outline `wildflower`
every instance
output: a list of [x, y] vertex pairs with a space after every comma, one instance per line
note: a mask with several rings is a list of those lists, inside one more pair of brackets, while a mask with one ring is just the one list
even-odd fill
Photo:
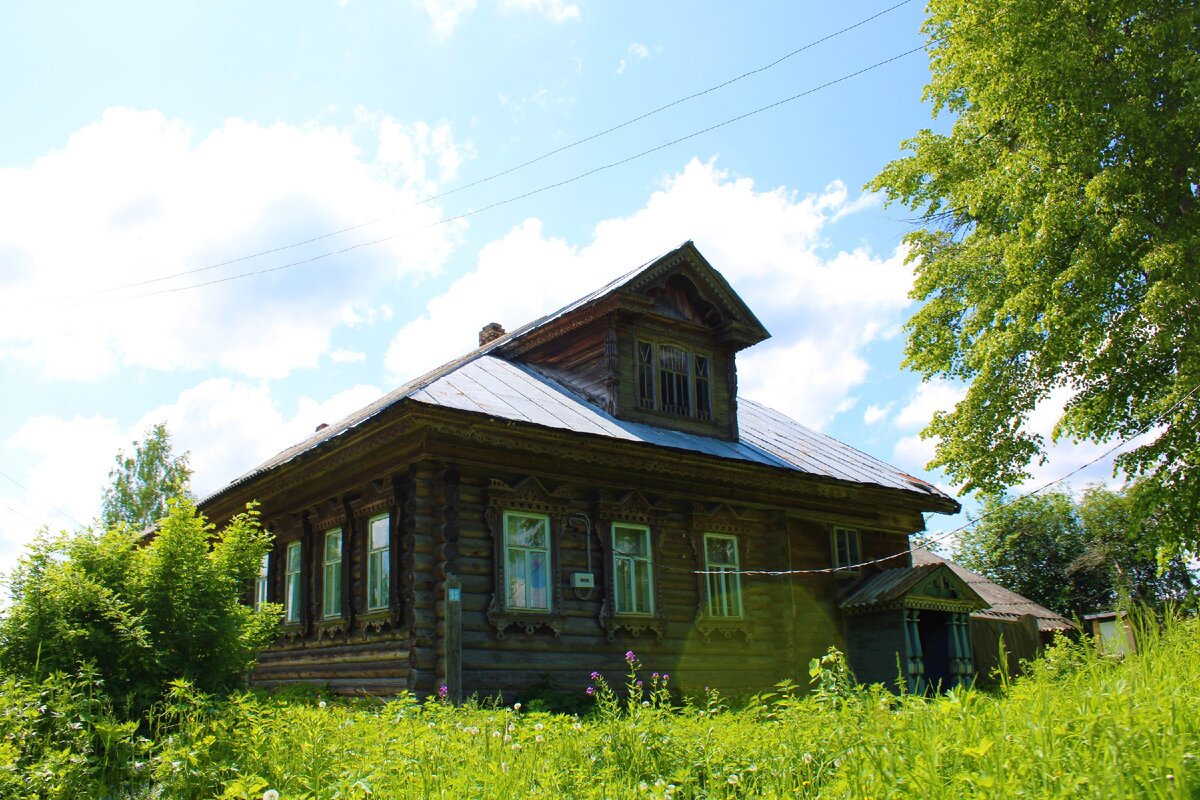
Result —
[[540, 722], [539, 722], [534, 725], [534, 729], [539, 731], [544, 729], [544, 724]]
[[513, 709], [515, 712], [519, 712], [522, 706], [523, 705], [519, 702], [513, 704]]
[[627, 662], [631, 664], [637, 660], [637, 655], [631, 650], [627, 651], [624, 657]]
[[449, 691], [448, 686], [443, 684], [437, 690], [437, 694], [439, 699], [444, 700], [448, 697]]
[[279, 800], [279, 792], [274, 789], [267, 789], [262, 796], [262, 800]]
[[597, 671], [592, 671], [590, 678], [592, 681], [596, 681], [601, 678], [601, 674]]
[[731, 785], [735, 785], [740, 782], [740, 776], [736, 773], [732, 773], [727, 778], [727, 783]]
[[595, 687], [593, 686], [588, 686], [585, 692], [588, 696], [591, 696], [595, 694]]
[[324, 709], [327, 705], [326, 701], [322, 700], [318, 702], [318, 707]]
[[802, 757], [803, 763], [811, 765], [813, 762], [814, 758], [810, 752], [805, 752]]
[[511, 746], [513, 750], [520, 750], [522, 745], [518, 742], [514, 742]]
[[662, 679], [664, 682], [669, 681], [670, 677], [669, 674], [664, 673], [662, 676]]
[[635, 685], [639, 688], [643, 687], [643, 681], [639, 679], [635, 683]]
[[580, 722], [577, 722], [573, 723], [572, 727], [575, 731], [579, 731], [582, 730], [582, 726]]
[[649, 708], [650, 706], [650, 702], [648, 701], [642, 701], [641, 705], [645, 708]]
[[544, 741], [544, 739], [542, 735], [539, 734], [535, 736], [535, 740], [536, 742], [540, 742]]
[[657, 680], [660, 677], [658, 672], [654, 672], [651, 676], [653, 680]]

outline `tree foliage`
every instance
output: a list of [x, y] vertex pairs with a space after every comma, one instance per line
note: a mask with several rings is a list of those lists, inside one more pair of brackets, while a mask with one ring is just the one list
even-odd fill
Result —
[[934, 462], [968, 490], [997, 493], [1025, 478], [1029, 463], [1044, 454], [1046, 442], [1025, 425], [1037, 403], [1067, 399], [1052, 436], [1099, 442], [1155, 429], [1155, 439], [1119, 457], [1119, 469], [1148, 476], [1144, 491], [1157, 493], [1171, 540], [1196, 546], [1200, 495], [1200, 203], [1200, 5], [1193, 0], [930, 0], [924, 31], [928, 34], [932, 75], [924, 96], [954, 121], [948, 135], [925, 129], [903, 144], [910, 153], [886, 166], [870, 185], [921, 214], [923, 225], [906, 236], [917, 277], [911, 296], [924, 303], [909, 323], [906, 364], [928, 378], [939, 376], [970, 382], [966, 396], [952, 411], [936, 414], [925, 433], [940, 438]]
[[1136, 483], [1127, 490], [1113, 491], [1100, 486], [1090, 486], [1078, 501], [1063, 491], [1028, 496], [1009, 502], [997, 497], [986, 502], [977, 524], [961, 534], [955, 558], [965, 566], [1030, 599], [1068, 617], [1114, 608], [1123, 600], [1158, 608], [1168, 604], [1195, 604], [1196, 585], [1185, 561], [1176, 554], [1160, 562], [1155, 546], [1162, 534], [1155, 528], [1163, 522], [1155, 515], [1142, 513], [1142, 487]]
[[113, 698], [133, 711], [141, 711], [159, 697], [168, 680], [186, 678], [205, 691], [223, 691], [239, 684], [258, 653], [275, 635], [279, 614], [275, 605], [256, 610], [242, 603], [271, 538], [260, 526], [254, 508], [234, 518], [221, 532], [215, 532], [188, 500], [173, 502], [153, 539], [146, 543], [122, 524], [100, 533], [89, 530], [40, 536], [22, 557], [10, 580], [11, 602], [0, 621], [0, 668], [24, 678], [39, 679], [53, 672], [75, 673], [82, 665], [93, 665]]
[[105, 490], [102, 502], [101, 520], [106, 528], [122, 522], [139, 531], [145, 530], [167, 514], [168, 500], [179, 498], [190, 498], [189, 482], [191, 475], [187, 454], [173, 455], [169, 432], [164, 423], [157, 423], [148, 430], [142, 442], [134, 441], [134, 451], [130, 456], [120, 451], [115, 458], [116, 464], [109, 474], [110, 484]]

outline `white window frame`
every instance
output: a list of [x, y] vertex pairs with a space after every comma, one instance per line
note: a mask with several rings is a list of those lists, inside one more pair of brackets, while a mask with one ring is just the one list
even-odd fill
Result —
[[[842, 574], [856, 574], [861, 572], [861, 566], [850, 566], [860, 564], [862, 560], [861, 539], [860, 531], [856, 528], [842, 527], [833, 527], [831, 537], [832, 559], [834, 568], [839, 568]], [[846, 555], [844, 560], [842, 554], [842, 549], [846, 549]]]
[[[391, 536], [390, 514], [387, 512], [369, 517], [366, 529], [367, 561], [365, 593], [366, 608], [368, 612], [380, 611], [388, 608], [390, 604], [391, 575], [390, 562]], [[385, 534], [383, 546], [375, 546], [375, 533], [376, 523], [383, 523]]]
[[268, 602], [269, 572], [270, 557], [269, 553], [264, 553], [261, 560], [258, 574], [255, 580], [253, 608], [258, 611]]
[[[548, 613], [552, 611], [553, 595], [552, 590], [551, 531], [550, 516], [543, 514], [518, 511], [505, 511], [503, 515], [503, 549], [505, 585], [503, 588], [506, 608], [515, 611], [534, 613]], [[543, 587], [545, 599], [544, 605], [535, 605], [532, 600], [535, 590], [527, 579], [525, 583], [523, 597], [517, 597], [514, 592], [514, 571], [512, 566], [516, 557], [520, 556], [524, 574], [530, 575], [530, 556], [542, 555], [543, 568], [545, 573]], [[542, 547], [512, 544], [509, 539], [510, 521], [516, 519], [528, 519], [537, 520], [542, 523], [544, 535]]]
[[[740, 557], [738, 537], [731, 534], [708, 532], [703, 534], [703, 542], [705, 562], [705, 582], [707, 597], [707, 613], [710, 618], [735, 620], [744, 618], [744, 597], [741, 586]], [[710, 553], [709, 542], [717, 539], [733, 542], [733, 562], [714, 561]]]
[[[344, 548], [343, 529], [339, 526], [325, 531], [323, 541], [322, 619], [339, 619], [342, 615], [343, 588], [342, 583]], [[335, 537], [337, 542], [337, 558], [330, 559], [330, 540]]]
[[284, 599], [285, 610], [284, 622], [291, 624], [302, 622], [302, 597], [303, 591], [302, 582], [303, 562], [302, 540], [296, 540], [286, 544], [285, 553]]
[[[610, 530], [612, 557], [612, 575], [614, 614], [622, 616], [653, 616], [655, 605], [655, 592], [653, 568], [653, 543], [649, 526], [622, 522], [613, 522]], [[618, 529], [636, 531], [641, 534], [646, 555], [637, 555], [621, 551], [618, 545], [617, 534]], [[640, 609], [636, 590], [639, 580], [639, 567], [644, 575], [646, 607]], [[622, 565], [627, 565], [630, 578], [628, 587], [623, 585], [620, 579]]]

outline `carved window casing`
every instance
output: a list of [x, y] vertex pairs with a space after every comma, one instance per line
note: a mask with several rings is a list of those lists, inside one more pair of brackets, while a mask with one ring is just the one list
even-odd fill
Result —
[[738, 635], [748, 643], [754, 637], [746, 602], [746, 576], [741, 573], [749, 562], [752, 534], [758, 530], [758, 523], [748, 516], [740, 515], [724, 503], [713, 506], [697, 504], [693, 507], [690, 538], [696, 560], [697, 586], [697, 609], [694, 627], [706, 642], [717, 636], [728, 639]]
[[504, 639], [508, 628], [515, 627], [529, 634], [546, 627], [557, 637], [561, 634], [566, 620], [563, 605], [559, 544], [565, 516], [570, 510], [570, 496], [564, 488], [551, 493], [535, 477], [529, 477], [512, 486], [498, 479], [491, 480], [485, 518], [494, 545], [495, 587], [487, 611], [487, 618], [496, 631], [497, 639]]
[[635, 635], [651, 631], [660, 642], [666, 633], [667, 619], [660, 589], [660, 570], [655, 566], [661, 557], [667, 507], [655, 506], [637, 491], [620, 496], [601, 493], [596, 531], [605, 553], [606, 576], [604, 582], [604, 595], [599, 620], [610, 642], [619, 629]]
[[[328, 501], [307, 509], [305, 515], [306, 530], [309, 530], [315, 555], [311, 576], [318, 605], [312, 629], [318, 640], [343, 636], [347, 633], [353, 610], [348, 591], [348, 569], [351, 552], [350, 538], [354, 530], [346, 516], [345, 508], [337, 498], [330, 498]], [[331, 540], [336, 540], [336, 545], [331, 545]]]
[[396, 564], [398, 515], [390, 493], [390, 481], [372, 481], [370, 491], [362, 497], [350, 502], [355, 543], [351, 546], [358, 552], [359, 573], [361, 584], [355, 587], [351, 600], [356, 609], [362, 610], [356, 615], [355, 628], [363, 633], [394, 629], [399, 625], [399, 602]]
[[324, 532], [323, 537], [322, 598], [322, 618], [325, 620], [342, 618], [343, 568], [343, 531], [341, 527], [336, 527]]
[[303, 541], [298, 539], [287, 543], [285, 547], [284, 570], [284, 625], [300, 625], [303, 621]]

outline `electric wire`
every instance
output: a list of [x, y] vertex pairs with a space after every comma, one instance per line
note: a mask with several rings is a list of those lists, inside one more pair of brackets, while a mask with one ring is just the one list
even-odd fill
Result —
[[[65, 297], [58, 300], [75, 300], [104, 295], [200, 273], [278, 253], [365, 228], [405, 212], [509, 175], [576, 147], [598, 139], [682, 104], [720, 90], [740, 81], [771, 69], [799, 54], [854, 30], [914, 1], [901, 0], [896, 3], [854, 23], [810, 42], [766, 64], [709, 87], [674, 100], [592, 134], [545, 152], [521, 163], [459, 186], [426, 197], [408, 206], [353, 225], [347, 226], [327, 233], [234, 258], [170, 274], [118, 285], [82, 294]], [[360, 244], [367, 246], [396, 238], [396, 237]], [[336, 251], [327, 255], [337, 255], [347, 251]], [[442, 224], [462, 216], [435, 223]], [[308, 261], [283, 266], [297, 266]]]
[[[86, 526], [64, 511], [56, 506], [44, 500], [35, 497], [26, 487], [3, 471], [0, 471], [0, 475], [15, 485], [23, 491], [28, 498], [53, 510], [63, 517], [73, 522], [80, 527], [86, 527]], [[9, 508], [16, 513], [20, 514], [14, 509]], [[23, 513], [19, 516], [25, 516]]]
[[[912, 54], [925, 50], [926, 45], [921, 45], [793, 95], [689, 133], [637, 153], [585, 171], [581, 173], [475, 209], [441, 219], [427, 225], [426, 229], [465, 219], [555, 189], [568, 185], [602, 172], [618, 167], [681, 143], [810, 95], [887, 65]], [[409, 235], [408, 231], [352, 245], [272, 267], [249, 271], [197, 283], [151, 291], [118, 298], [127, 301], [176, 293], [286, 270], [357, 250], [396, 240]], [[88, 296], [77, 298], [85, 301]]]

